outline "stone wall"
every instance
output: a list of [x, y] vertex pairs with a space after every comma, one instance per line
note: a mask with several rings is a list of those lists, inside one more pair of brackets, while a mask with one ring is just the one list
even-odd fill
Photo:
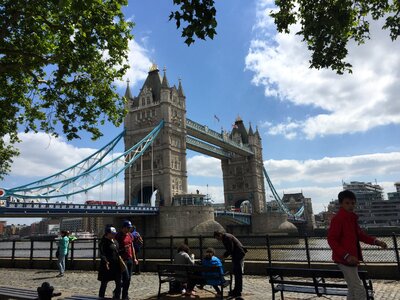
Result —
[[287, 217], [286, 214], [278, 212], [269, 212], [267, 213], [263, 213], [253, 214], [252, 217], [252, 233], [255, 234], [265, 234], [275, 232], [279, 232], [279, 226], [286, 221], [287, 221]]
[[204, 222], [210, 221], [214, 221], [214, 209], [209, 206], [166, 206], [164, 207], [160, 207], [159, 222], [159, 236], [175, 236], [192, 235], [192, 229], [198, 225]]

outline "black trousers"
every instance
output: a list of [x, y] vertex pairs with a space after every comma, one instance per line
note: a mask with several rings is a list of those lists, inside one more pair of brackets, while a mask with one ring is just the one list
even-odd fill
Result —
[[244, 258], [240, 259], [232, 259], [233, 271], [234, 276], [235, 286], [233, 290], [234, 292], [238, 292], [241, 293], [243, 288], [243, 272], [242, 267]]
[[126, 260], [125, 263], [127, 267], [127, 271], [126, 272], [122, 272], [122, 299], [128, 298], [128, 293], [130, 285], [132, 274], [133, 267], [133, 263], [132, 259], [128, 259], [130, 260]]
[[[120, 299], [121, 291], [121, 279], [120, 277], [115, 279], [115, 288], [113, 292], [113, 299]], [[99, 297], [105, 297], [105, 294], [107, 287], [109, 281], [101, 281], [101, 283], [99, 291]]]

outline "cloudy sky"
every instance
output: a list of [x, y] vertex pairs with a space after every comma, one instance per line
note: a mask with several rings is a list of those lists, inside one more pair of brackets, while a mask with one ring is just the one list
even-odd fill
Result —
[[[198, 41], [190, 47], [186, 46], [173, 22], [168, 21], [169, 12], [173, 9], [170, 1], [161, 0], [141, 1], [130, 1], [124, 15], [136, 23], [133, 32], [135, 40], [130, 43], [129, 63], [131, 67], [123, 81], [116, 83], [121, 94], [125, 92], [126, 78], [130, 80], [133, 94], [137, 96], [152, 62], [158, 64], [160, 70], [166, 67], [169, 83], [177, 85], [180, 77], [187, 99], [187, 117], [216, 130], [231, 130], [235, 118], [239, 115], [247, 125], [251, 122], [253, 128], [257, 126], [262, 136], [264, 164], [278, 193], [301, 192], [312, 199], [315, 213], [321, 211], [337, 194], [342, 188], [342, 182], [357, 181], [376, 182], [384, 187], [385, 193], [394, 191], [393, 183], [400, 180], [400, 51], [400, 41], [392, 42], [380, 23], [371, 23], [371, 39], [361, 46], [349, 45], [349, 61], [353, 66], [353, 73], [340, 76], [329, 70], [314, 70], [309, 68], [310, 55], [300, 37], [294, 35], [296, 26], [289, 35], [278, 34], [268, 14], [273, 8], [271, 1], [253, 0], [217, 1], [218, 33], [214, 40]], [[54, 139], [45, 134], [21, 134], [21, 156], [15, 160], [11, 174], [0, 185], [7, 188], [27, 183], [65, 168], [81, 160], [117, 135], [122, 129], [107, 125], [102, 128], [106, 136], [94, 142], [85, 134], [81, 140], [66, 143], [65, 138]], [[208, 192], [216, 202], [223, 202], [222, 175], [219, 161], [193, 152], [188, 152], [189, 191]], [[122, 184], [114, 183], [121, 192], [117, 198], [122, 201]], [[15, 220], [14, 222], [29, 223], [33, 220]]]

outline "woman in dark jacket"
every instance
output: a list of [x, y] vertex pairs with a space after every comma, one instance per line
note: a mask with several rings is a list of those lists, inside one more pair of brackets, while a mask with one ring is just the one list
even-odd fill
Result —
[[105, 233], [100, 241], [99, 246], [100, 257], [101, 259], [98, 275], [98, 279], [101, 283], [99, 291], [99, 297], [105, 297], [105, 292], [109, 281], [115, 281], [116, 288], [113, 292], [113, 299], [120, 299], [121, 289], [121, 271], [119, 258], [118, 247], [114, 240], [115, 235], [117, 232], [115, 228], [111, 226], [105, 227]]

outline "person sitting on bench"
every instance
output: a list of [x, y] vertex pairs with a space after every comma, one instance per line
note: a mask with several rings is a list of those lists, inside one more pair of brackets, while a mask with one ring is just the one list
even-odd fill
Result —
[[[221, 275], [221, 279], [223, 277], [224, 272], [221, 260], [217, 257], [215, 255], [215, 250], [212, 248], [207, 248], [205, 253], [205, 257], [202, 260], [202, 265], [205, 266], [215, 266], [219, 267]], [[218, 286], [224, 283], [219, 279], [215, 277], [215, 273], [208, 273], [206, 272], [202, 274], [204, 278], [204, 284], [211, 285], [215, 290], [218, 296], [222, 295], [221, 294], [221, 290]]]
[[[174, 258], [174, 264], [183, 264], [194, 265], [195, 261], [194, 260], [194, 254], [190, 255], [189, 256], [190, 249], [186, 244], [182, 244], [177, 248], [177, 252]], [[184, 281], [178, 279], [177, 281], [180, 282], [181, 286], [182, 293], [184, 293], [188, 296], [192, 295], [196, 295], [194, 290], [195, 282], [182, 282]], [[179, 272], [178, 270], [177, 273]]]

